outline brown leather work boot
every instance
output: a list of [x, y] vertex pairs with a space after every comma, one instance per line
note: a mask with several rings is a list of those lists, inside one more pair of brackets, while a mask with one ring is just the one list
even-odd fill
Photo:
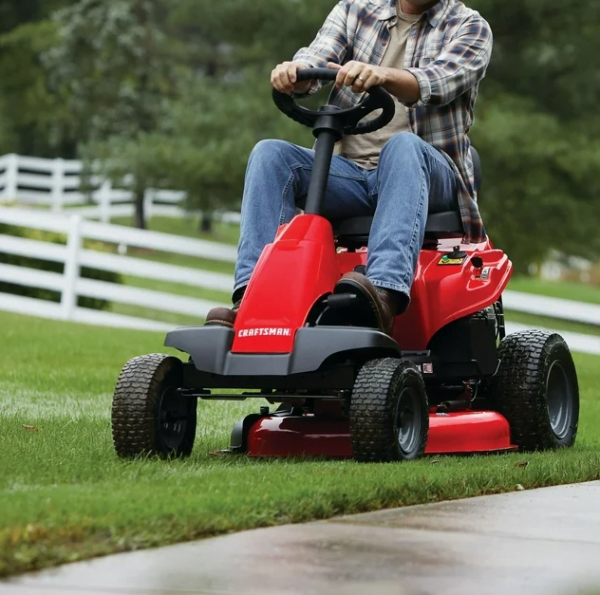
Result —
[[403, 296], [399, 293], [375, 287], [366, 276], [358, 272], [353, 271], [345, 274], [336, 284], [333, 294], [352, 294], [357, 296], [364, 305], [366, 314], [364, 322], [366, 326], [374, 327], [391, 336], [395, 317], [399, 312]]
[[233, 328], [237, 314], [237, 309], [235, 306], [231, 308], [221, 307], [214, 308], [209, 311], [206, 318], [205, 326], [221, 326]]
[[242, 299], [243, 295], [234, 302], [233, 308], [217, 307], [210, 310], [206, 317], [205, 326], [221, 326], [233, 328]]

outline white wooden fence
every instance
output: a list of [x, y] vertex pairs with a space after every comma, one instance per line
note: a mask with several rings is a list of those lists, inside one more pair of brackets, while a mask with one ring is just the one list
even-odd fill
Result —
[[203, 318], [210, 309], [218, 304], [200, 299], [80, 277], [80, 267], [87, 267], [155, 280], [164, 281], [226, 292], [232, 289], [232, 279], [229, 275], [154, 262], [144, 259], [87, 249], [81, 244], [85, 238], [115, 244], [187, 255], [205, 259], [235, 262], [236, 247], [199, 240], [84, 220], [79, 214], [69, 216], [10, 208], [0, 207], [0, 223], [65, 234], [68, 238], [66, 245], [22, 238], [10, 235], [0, 235], [0, 252], [64, 263], [64, 273], [58, 273], [0, 263], [0, 281], [61, 292], [61, 302], [57, 303], [0, 293], [0, 309], [14, 312], [88, 323], [152, 330], [165, 330], [174, 326], [160, 322], [78, 307], [77, 296], [83, 296]]
[[[77, 160], [47, 159], [10, 154], [0, 157], [0, 203], [15, 203], [20, 206], [39, 206], [49, 208], [56, 214], [65, 211], [81, 214], [84, 218], [97, 219], [104, 223], [109, 223], [111, 218], [131, 216], [133, 212], [133, 193], [129, 190], [113, 187], [112, 181], [93, 176], [88, 180], [93, 189], [88, 193], [81, 192], [83, 163]], [[181, 217], [187, 215], [184, 207], [186, 195], [181, 191], [148, 189], [145, 194], [144, 203], [146, 219], [150, 220], [152, 216]], [[239, 223], [239, 213], [222, 212], [217, 214], [220, 220]]]
[[[152, 330], [169, 330], [173, 325], [167, 323], [78, 307], [76, 298], [83, 296], [192, 316], [202, 317], [217, 304], [201, 299], [80, 277], [81, 266], [154, 280], [181, 284], [230, 293], [233, 281], [230, 275], [159, 263], [139, 258], [83, 248], [83, 239], [90, 239], [108, 243], [161, 251], [226, 262], [235, 263], [236, 249], [232, 246], [84, 220], [80, 214], [69, 216], [14, 208], [0, 207], [0, 223], [65, 234], [68, 243], [60, 244], [22, 238], [10, 235], [0, 235], [0, 252], [64, 263], [64, 273], [58, 273], [5, 264], [0, 264], [0, 280], [25, 286], [49, 289], [61, 293], [60, 303], [0, 293], [0, 310], [94, 324]], [[600, 326], [600, 306], [509, 291], [504, 294], [505, 307], [509, 310]], [[600, 355], [600, 336], [560, 331], [573, 350]], [[508, 327], [511, 332], [525, 327], [508, 322]]]

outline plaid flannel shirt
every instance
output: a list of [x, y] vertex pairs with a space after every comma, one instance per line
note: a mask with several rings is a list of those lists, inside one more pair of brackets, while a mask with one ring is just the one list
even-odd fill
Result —
[[[479, 13], [468, 8], [458, 0], [441, 0], [412, 26], [408, 39], [404, 67], [418, 79], [421, 92], [420, 100], [415, 104], [407, 105], [411, 130], [421, 138], [438, 149], [447, 157], [457, 176], [459, 183], [459, 205], [467, 242], [479, 242], [486, 238], [477, 204], [473, 164], [470, 152], [470, 141], [467, 135], [473, 123], [473, 111], [478, 92], [479, 83], [484, 76], [491, 57], [493, 41], [491, 29]], [[389, 29], [397, 22], [396, 0], [341, 0], [332, 11], [311, 45], [298, 51], [293, 60], [311, 67], [324, 67], [329, 62], [343, 64], [351, 60], [378, 65], [382, 62], [390, 37]], [[332, 92], [330, 102], [341, 107], [349, 107], [361, 101], [361, 95], [354, 94], [348, 86]], [[309, 93], [316, 92], [321, 86], [316, 83], [311, 86]]]

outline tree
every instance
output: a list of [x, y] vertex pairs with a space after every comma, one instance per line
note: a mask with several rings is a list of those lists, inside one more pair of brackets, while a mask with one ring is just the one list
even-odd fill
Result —
[[483, 156], [484, 180], [480, 204], [487, 229], [496, 245], [506, 250], [520, 273], [526, 273], [530, 263], [542, 261], [551, 249], [557, 249], [575, 255], [589, 256], [600, 251], [600, 246], [595, 229], [600, 213], [600, 204], [592, 198], [598, 188], [595, 172], [600, 164], [600, 152], [589, 150], [591, 141], [578, 132], [565, 130], [561, 122], [553, 115], [541, 112], [523, 97], [497, 96], [494, 102], [483, 102], [478, 113], [479, 121], [471, 137]]
[[494, 54], [487, 78], [483, 82], [472, 137], [482, 156], [484, 172], [484, 188], [481, 205], [486, 226], [497, 245], [509, 253], [519, 272], [526, 272], [529, 264], [543, 260], [550, 248], [594, 259], [600, 255], [600, 244], [593, 224], [600, 216], [598, 171], [600, 148], [597, 132], [600, 127], [600, 118], [595, 105], [600, 86], [600, 80], [595, 74], [594, 56], [600, 47], [599, 27], [600, 5], [590, 2], [582, 3], [575, 12], [558, 0], [498, 4], [489, 0], [479, 0], [473, 3], [491, 23], [495, 38]]
[[[62, 43], [47, 53], [45, 63], [51, 72], [55, 87], [68, 104], [75, 124], [77, 137], [87, 142], [86, 155], [100, 160], [102, 171], [115, 180], [122, 180], [126, 170], [132, 175], [130, 185], [136, 196], [136, 225], [143, 226], [143, 197], [147, 187], [168, 185], [187, 191], [189, 207], [203, 210], [205, 227], [209, 227], [211, 211], [239, 202], [247, 157], [253, 145], [266, 136], [279, 136], [275, 123], [281, 126], [283, 120], [272, 105], [266, 64], [272, 65], [273, 45], [262, 46], [251, 24], [235, 28], [225, 27], [232, 10], [243, 5], [237, 0], [233, 4], [190, 3], [186, 0], [173, 0], [162, 3], [141, 0], [133, 4], [117, 0], [107, 3], [96, 0], [82, 0], [79, 4], [56, 14]], [[260, 8], [265, 12], [268, 2], [252, 7], [245, 1], [245, 7], [250, 15]], [[251, 59], [241, 59], [248, 44], [252, 44]], [[247, 63], [256, 65], [252, 72]], [[285, 129], [297, 128], [287, 123]], [[292, 138], [303, 135], [295, 132]]]
[[[161, 27], [165, 5], [159, 0], [81, 0], [76, 4], [58, 11], [53, 18], [58, 27], [59, 43], [44, 54], [44, 61], [57, 95], [65, 101], [72, 119], [74, 133], [81, 143], [89, 143], [94, 147], [105, 141], [108, 146], [120, 146], [118, 142], [135, 144], [155, 131], [162, 115], [161, 107], [165, 98], [169, 97], [175, 84], [174, 78], [176, 63], [173, 50]], [[149, 182], [141, 176], [149, 168], [136, 166], [132, 187], [135, 198], [135, 225], [141, 228], [145, 227], [144, 206], [144, 192]]]
[[178, 155], [170, 167], [178, 187], [187, 190], [189, 207], [199, 209], [204, 213], [203, 224], [204, 231], [210, 226], [210, 213], [218, 208], [239, 204], [243, 188], [245, 166], [252, 147], [263, 138], [284, 138], [304, 144], [311, 143], [310, 134], [278, 113], [270, 97], [269, 72], [276, 62], [291, 57], [299, 46], [309, 42], [329, 9], [321, 1], [311, 0], [295, 3], [288, 0], [232, 0], [224, 3], [200, 2], [193, 0], [173, 0], [168, 25], [172, 35], [176, 32], [195, 75], [184, 85], [180, 98], [169, 110], [173, 123], [173, 155]]
[[50, 14], [56, 10], [78, 0], [3, 0], [0, 4], [0, 34], [12, 31], [24, 24], [36, 22], [46, 19]]
[[68, 115], [63, 105], [48, 87], [46, 74], [41, 63], [40, 56], [56, 42], [56, 28], [47, 18], [52, 10], [72, 3], [76, 0], [6, 0], [0, 4], [0, 153], [15, 152], [28, 155], [73, 157], [75, 152], [75, 142], [62, 132], [67, 127]]
[[245, 169], [249, 154], [256, 143], [265, 138], [286, 138], [304, 145], [311, 142], [310, 132], [303, 129], [279, 113], [271, 100], [271, 91], [267, 73], [247, 70], [239, 74], [238, 80], [227, 81], [203, 77], [193, 80], [187, 90], [169, 106], [170, 130], [163, 133], [170, 139], [164, 142], [170, 147], [169, 158], [165, 162], [173, 187], [187, 191], [188, 207], [203, 211], [203, 231], [210, 229], [210, 214], [218, 208], [239, 208], [243, 188]]

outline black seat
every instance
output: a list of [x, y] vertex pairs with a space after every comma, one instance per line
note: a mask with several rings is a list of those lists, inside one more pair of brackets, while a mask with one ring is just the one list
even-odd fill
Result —
[[[333, 223], [334, 233], [338, 240], [338, 245], [352, 249], [367, 245], [373, 219], [372, 215], [363, 217], [357, 217], [339, 221]], [[428, 215], [425, 233], [426, 239], [439, 239], [451, 237], [459, 237], [463, 235], [464, 231], [459, 211], [448, 211]], [[479, 196], [482, 183], [482, 173], [480, 157], [475, 148], [471, 146], [471, 151], [474, 167], [476, 189]]]

